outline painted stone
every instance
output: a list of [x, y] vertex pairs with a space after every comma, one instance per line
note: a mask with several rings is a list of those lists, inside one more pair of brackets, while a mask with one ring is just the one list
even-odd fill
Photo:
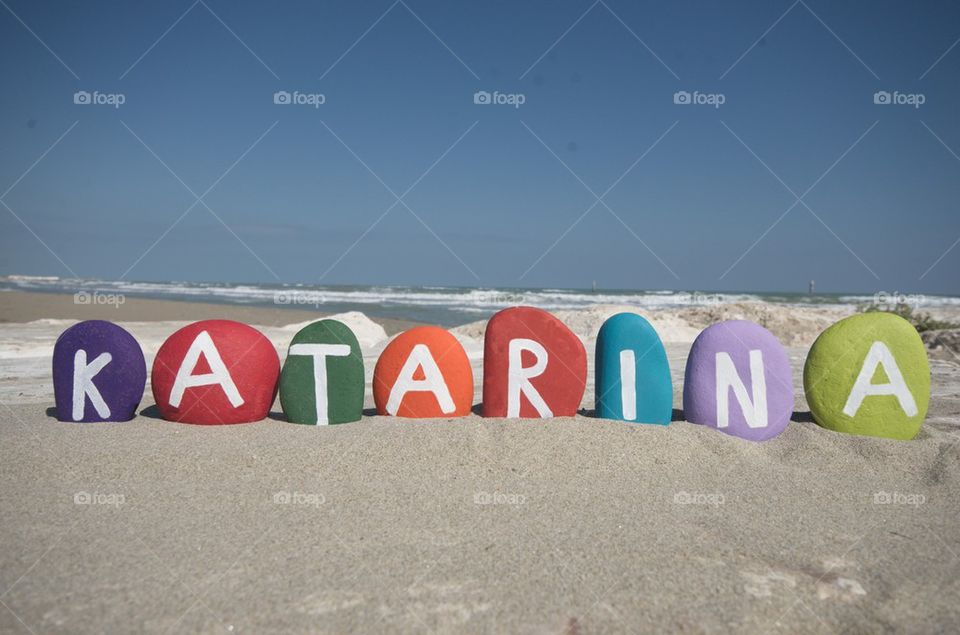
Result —
[[603, 418], [666, 425], [670, 423], [672, 417], [673, 387], [666, 352], [658, 334], [649, 322], [641, 316], [631, 313], [621, 313], [608, 318], [601, 327], [596, 342], [595, 375], [596, 416]]
[[125, 421], [132, 419], [142, 398], [146, 382], [146, 363], [140, 346], [134, 337], [120, 326], [104, 320], [89, 320], [72, 325], [60, 335], [54, 347], [52, 366], [54, 391], [57, 417], [60, 421], [82, 422]]
[[412, 418], [458, 417], [470, 414], [474, 391], [473, 371], [467, 355], [459, 341], [445, 329], [433, 326], [421, 326], [405, 331], [390, 342], [382, 352], [375, 367], [373, 379], [373, 394], [378, 414]]
[[483, 416], [488, 417], [534, 418], [575, 415], [583, 398], [587, 372], [586, 352], [580, 339], [558, 319], [546, 311], [529, 307], [515, 307], [500, 311], [491, 318], [487, 325], [484, 345]]
[[915, 328], [901, 317], [884, 311], [853, 315], [832, 325], [819, 336], [811, 348], [804, 367], [804, 392], [815, 421], [823, 427], [840, 432], [897, 439], [913, 439], [919, 431], [925, 418], [930, 399], [930, 369], [925, 347]]
[[199, 424], [230, 424], [257, 421], [266, 417], [276, 395], [280, 369], [278, 356], [272, 344], [262, 333], [250, 326], [229, 320], [204, 320], [187, 325], [171, 335], [160, 348], [153, 364], [151, 380], [154, 398], [162, 417], [171, 421]]
[[774, 335], [760, 325], [749, 321], [733, 320], [711, 325], [699, 334], [692, 346], [686, 365], [683, 399], [684, 414], [687, 421], [712, 427], [731, 435], [754, 441], [762, 441], [778, 435], [786, 428], [792, 414], [794, 402], [791, 367], [786, 351]]
[[296, 333], [292, 340], [281, 372], [279, 388], [280, 401], [283, 411], [290, 422], [308, 424], [333, 424], [357, 421], [362, 415], [365, 387], [364, 367], [362, 353], [356, 336], [348, 326], [336, 320], [324, 319], [308, 325]]

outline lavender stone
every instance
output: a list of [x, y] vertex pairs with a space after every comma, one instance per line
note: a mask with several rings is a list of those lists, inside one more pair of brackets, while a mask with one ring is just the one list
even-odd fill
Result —
[[794, 398], [791, 369], [786, 351], [774, 335], [757, 323], [736, 320], [718, 323], [703, 330], [693, 344], [686, 365], [683, 402], [685, 418], [691, 422], [709, 426], [731, 435], [754, 441], [762, 441], [780, 434], [788, 424], [793, 410]]
[[73, 325], [62, 333], [55, 344], [53, 356], [53, 380], [57, 418], [62, 421], [81, 422], [124, 421], [132, 419], [142, 398], [146, 381], [146, 365], [141, 347], [131, 334], [119, 326], [108, 321], [90, 320]]

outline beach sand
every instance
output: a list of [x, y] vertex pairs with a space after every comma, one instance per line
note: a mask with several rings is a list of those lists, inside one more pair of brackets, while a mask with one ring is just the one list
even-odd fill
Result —
[[[193, 321], [205, 319], [227, 319], [258, 325], [277, 326], [317, 319], [327, 314], [320, 311], [288, 307], [278, 308], [236, 304], [182, 301], [124, 296], [123, 304], [103, 304], [95, 305], [77, 304], [72, 295], [37, 292], [11, 291], [0, 294], [0, 323], [24, 323], [43, 319], [72, 320], [102, 319], [117, 322], [167, 321]], [[377, 318], [377, 322], [391, 335], [401, 332], [413, 324], [407, 321], [387, 318]]]
[[[564, 633], [680, 631], [693, 632], [951, 632], [960, 628], [960, 436], [960, 368], [955, 361], [932, 360], [933, 394], [929, 416], [917, 439], [907, 442], [848, 436], [821, 429], [810, 421], [799, 384], [806, 347], [790, 347], [797, 401], [795, 420], [779, 438], [756, 445], [680, 420], [666, 427], [627, 424], [582, 416], [544, 421], [490, 419], [414, 420], [368, 417], [357, 423], [318, 428], [285, 423], [279, 413], [264, 422], [233, 426], [193, 426], [157, 420], [148, 389], [141, 416], [127, 423], [66, 424], [51, 418], [52, 395], [38, 386], [22, 396], [5, 393], [0, 421], [0, 509], [0, 629], [4, 632], [472, 632]], [[678, 407], [687, 342], [667, 343]], [[273, 327], [317, 317], [266, 309], [249, 322]], [[34, 356], [1, 358], [5, 385], [16, 386], [19, 363], [36, 365]], [[33, 324], [38, 341], [62, 330], [62, 322]], [[29, 324], [0, 324], [0, 334], [8, 342]], [[183, 314], [155, 319], [196, 319], [191, 303], [176, 303]], [[125, 319], [146, 323], [151, 315], [131, 315]], [[215, 315], [236, 318], [230, 306]], [[364, 349], [371, 358], [383, 342]]]

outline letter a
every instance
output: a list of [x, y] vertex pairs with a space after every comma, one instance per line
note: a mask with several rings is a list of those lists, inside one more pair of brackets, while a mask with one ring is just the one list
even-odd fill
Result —
[[86, 350], [79, 349], [75, 352], [74, 359], [72, 417], [76, 422], [83, 419], [86, 399], [88, 395], [98, 415], [105, 419], [111, 416], [111, 412], [98, 389], [91, 380], [112, 360], [112, 355], [107, 352], [101, 354], [88, 365]]
[[728, 398], [729, 388], [733, 389], [735, 397], [740, 405], [745, 421], [750, 428], [765, 428], [768, 424], [768, 418], [763, 358], [761, 350], [750, 350], [749, 355], [753, 400], [752, 402], [729, 354], [725, 352], [716, 352], [716, 382], [717, 428], [726, 428], [729, 424], [729, 407]]
[[[232, 406], [236, 408], [244, 404], [243, 400], [211, 337], [207, 331], [201, 331], [193, 341], [185, 356], [177, 373], [169, 400], [171, 406], [176, 407], [180, 405], [185, 389], [193, 387], [217, 384], [222, 388]], [[211, 370], [210, 374], [193, 374], [201, 354], [205, 357]]]
[[[408, 391], [428, 391], [434, 394], [443, 413], [448, 414], [455, 412], [456, 408], [447, 385], [440, 370], [429, 349], [425, 344], [417, 344], [413, 348], [402, 368], [390, 392], [386, 410], [390, 415], [395, 416], [399, 409], [403, 399]], [[413, 379], [418, 368], [422, 368], [424, 375], [424, 379], [420, 380]]]
[[[537, 411], [540, 416], [546, 418], [554, 415], [540, 394], [534, 387], [529, 380], [542, 374], [546, 369], [548, 361], [548, 354], [546, 350], [540, 343], [533, 340], [522, 338], [516, 338], [509, 341], [508, 392], [507, 417], [516, 418], [520, 416], [520, 397], [521, 393], [527, 398]], [[522, 363], [522, 354], [523, 350], [531, 352], [537, 357], [534, 366], [523, 368]]]
[[[868, 353], [843, 410], [844, 414], [853, 418], [857, 413], [865, 398], [869, 396], [890, 395], [896, 396], [900, 406], [908, 417], [912, 417], [918, 414], [918, 409], [914, 399], [906, 384], [894, 357], [888, 347], [880, 341], [874, 341]], [[872, 384], [871, 381], [878, 365], [882, 366], [888, 378], [888, 383], [882, 384]]]

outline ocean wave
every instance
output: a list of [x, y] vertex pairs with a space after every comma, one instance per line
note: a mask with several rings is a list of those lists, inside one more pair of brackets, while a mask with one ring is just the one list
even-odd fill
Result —
[[407, 307], [426, 311], [439, 310], [467, 315], [488, 314], [509, 306], [526, 305], [554, 311], [579, 309], [599, 305], [625, 305], [650, 310], [672, 309], [733, 303], [762, 301], [795, 306], [826, 305], [847, 306], [876, 302], [878, 298], [887, 303], [905, 297], [923, 307], [960, 307], [960, 297], [889, 294], [812, 294], [709, 292], [660, 290], [584, 290], [546, 289], [383, 286], [318, 286], [305, 283], [276, 284], [119, 281], [92, 279], [65, 279], [53, 276], [0, 276], [0, 290], [29, 290], [68, 293], [97, 291], [160, 298], [178, 298], [242, 304], [266, 304], [336, 309], [355, 308], [365, 310], [375, 306], [384, 309]]

